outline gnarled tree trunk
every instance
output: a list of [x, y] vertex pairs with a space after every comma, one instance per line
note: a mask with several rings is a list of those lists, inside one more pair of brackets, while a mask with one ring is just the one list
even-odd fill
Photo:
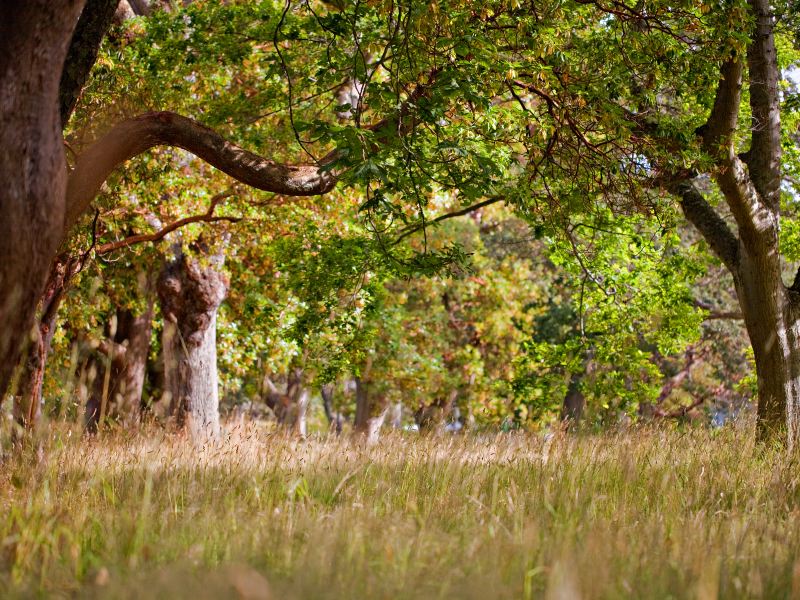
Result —
[[171, 411], [180, 427], [187, 425], [191, 436], [196, 439], [219, 436], [220, 430], [218, 384], [216, 356], [216, 322], [218, 309], [227, 294], [228, 281], [221, 272], [222, 256], [217, 257], [207, 265], [202, 265], [199, 260], [181, 254], [167, 265], [160, 278], [157, 287], [165, 322], [164, 326], [163, 345], [165, 368], [165, 392], [169, 397]]

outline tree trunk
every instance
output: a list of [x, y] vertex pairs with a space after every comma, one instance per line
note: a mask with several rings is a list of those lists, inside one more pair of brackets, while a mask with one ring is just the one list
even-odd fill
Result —
[[322, 398], [324, 411], [330, 427], [337, 435], [342, 433], [343, 426], [343, 419], [341, 413], [333, 410], [333, 399], [335, 388], [335, 383], [329, 383], [322, 386], [320, 391]]
[[740, 266], [734, 278], [737, 293], [754, 354], [758, 385], [757, 436], [761, 441], [778, 436], [793, 442], [797, 432], [797, 417], [800, 400], [800, 293], [785, 289], [781, 276], [779, 260], [771, 255], [753, 257], [742, 248], [740, 255]]
[[266, 404], [273, 412], [278, 423], [303, 439], [307, 434], [307, 412], [310, 400], [310, 390], [304, 385], [303, 376], [304, 372], [302, 368], [291, 368], [287, 377], [286, 389], [285, 393], [280, 392], [268, 375], [264, 377], [264, 382], [266, 390], [265, 399]]
[[66, 169], [58, 101], [59, 83], [70, 39], [83, 5], [83, 0], [28, 0], [24, 2], [0, 0], [0, 182], [0, 288], [2, 292], [0, 299], [0, 397], [5, 393], [33, 322], [34, 315], [62, 234], [65, 207]]
[[220, 434], [218, 386], [216, 356], [216, 321], [218, 309], [227, 294], [228, 281], [220, 271], [222, 260], [221, 256], [207, 266], [202, 266], [198, 260], [181, 255], [167, 266], [158, 281], [158, 292], [165, 321], [163, 343], [165, 366], [165, 391], [169, 398], [171, 410], [179, 427], [187, 426], [193, 439], [216, 437]]
[[380, 431], [388, 411], [388, 404], [383, 396], [370, 394], [368, 382], [356, 377], [356, 412], [354, 424], [354, 433], [365, 436], [366, 443], [370, 445], [378, 441]]
[[117, 334], [114, 341], [124, 348], [117, 361], [112, 375], [114, 379], [111, 385], [112, 403], [114, 413], [126, 427], [134, 427], [141, 420], [142, 396], [149, 353], [154, 312], [154, 298], [148, 297], [145, 311], [138, 316], [129, 309], [117, 311]]
[[577, 426], [582, 418], [585, 405], [585, 397], [580, 387], [581, 381], [581, 375], [577, 374], [572, 374], [570, 381], [562, 406], [560, 417], [561, 421], [567, 429], [571, 429]]

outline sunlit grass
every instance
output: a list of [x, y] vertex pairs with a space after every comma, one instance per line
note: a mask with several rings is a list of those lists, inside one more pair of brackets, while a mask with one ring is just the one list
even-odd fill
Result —
[[268, 583], [274, 598], [529, 598], [791, 597], [800, 593], [800, 466], [795, 454], [754, 446], [748, 426], [714, 432], [643, 429], [600, 435], [543, 437], [530, 435], [419, 437], [394, 434], [368, 449], [346, 437], [298, 441], [254, 429], [231, 429], [225, 442], [204, 448], [154, 429], [131, 435], [109, 434], [87, 441], [58, 428], [19, 455], [9, 454], [1, 468], [0, 596], [43, 595], [122, 597], [258, 597]]

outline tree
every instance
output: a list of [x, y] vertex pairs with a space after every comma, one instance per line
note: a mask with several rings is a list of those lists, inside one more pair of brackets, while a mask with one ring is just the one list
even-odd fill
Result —
[[[779, 74], [775, 41], [775, 15], [771, 4], [763, 0], [751, 0], [748, 4], [753, 25], [745, 52], [736, 48], [722, 65], [714, 103], [708, 120], [698, 131], [703, 148], [713, 161], [712, 173], [738, 228], [736, 235], [703, 196], [697, 185], [684, 179], [674, 180], [670, 188], [680, 196], [684, 213], [702, 234], [732, 276], [754, 353], [758, 385], [758, 436], [763, 439], [788, 434], [789, 444], [793, 443], [798, 433], [798, 416], [800, 409], [800, 273], [791, 286], [784, 285], [779, 239], [781, 214], [782, 148], [779, 89]], [[745, 65], [751, 117], [748, 149], [740, 154], [738, 132]]]

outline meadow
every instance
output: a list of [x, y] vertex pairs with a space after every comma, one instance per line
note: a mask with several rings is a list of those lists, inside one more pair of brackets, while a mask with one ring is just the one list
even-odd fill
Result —
[[634, 428], [613, 433], [544, 436], [531, 434], [421, 436], [395, 433], [369, 448], [347, 436], [299, 440], [251, 426], [229, 427], [223, 441], [200, 447], [181, 437], [147, 429], [133, 434], [106, 433], [88, 441], [69, 428], [52, 428], [36, 443], [6, 454], [0, 472], [2, 479], [0, 531], [0, 593], [3, 597], [336, 598], [786, 598], [800, 596], [800, 472], [797, 454], [753, 444], [752, 424], [744, 423], [719, 430]]

